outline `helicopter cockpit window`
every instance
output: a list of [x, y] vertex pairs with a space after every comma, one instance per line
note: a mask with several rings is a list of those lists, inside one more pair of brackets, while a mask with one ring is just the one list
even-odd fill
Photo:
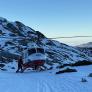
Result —
[[43, 53], [44, 55], [44, 49], [40, 48], [37, 48], [37, 53]]
[[44, 49], [40, 48], [32, 48], [34, 49], [29, 49], [28, 52], [29, 55], [36, 53], [40, 53], [44, 54]]
[[28, 51], [29, 56], [31, 54], [32, 54], [36, 53], [36, 49], [34, 48], [29, 50]]

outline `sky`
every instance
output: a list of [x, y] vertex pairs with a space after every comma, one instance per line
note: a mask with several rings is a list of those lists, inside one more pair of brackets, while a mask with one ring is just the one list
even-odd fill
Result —
[[[77, 36], [84, 35], [91, 36], [92, 34], [92, 0], [0, 0], [0, 17], [3, 17], [9, 20], [10, 21], [20, 21], [24, 23], [25, 25], [29, 26], [37, 31], [39, 31], [43, 33], [43, 34], [49, 38], [57, 37], [68, 36]], [[92, 38], [91, 37], [89, 38], [75, 38], [69, 39], [64, 38], [58, 39], [57, 40], [63, 43], [65, 43], [71, 45], [77, 45], [88, 42], [92, 42]]]

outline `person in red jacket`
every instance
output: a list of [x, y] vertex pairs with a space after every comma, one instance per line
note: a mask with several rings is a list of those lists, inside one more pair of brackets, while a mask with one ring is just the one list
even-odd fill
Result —
[[18, 63], [18, 68], [16, 72], [17, 74], [20, 70], [21, 73], [23, 69], [22, 70], [23, 60], [21, 56], [19, 56]]

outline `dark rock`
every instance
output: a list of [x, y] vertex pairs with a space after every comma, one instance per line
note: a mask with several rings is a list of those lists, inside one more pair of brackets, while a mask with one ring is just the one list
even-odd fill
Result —
[[66, 68], [66, 69], [56, 72], [56, 74], [66, 73], [77, 72], [77, 70], [75, 69]]
[[88, 61], [84, 60], [83, 61], [79, 61], [73, 64], [70, 65], [72, 66], [78, 66], [91, 65], [92, 63], [92, 61]]
[[92, 77], [92, 73], [91, 72], [88, 76], [88, 77]]
[[3, 71], [7, 71], [7, 69], [0, 69]]
[[4, 64], [0, 64], [0, 68], [3, 68], [5, 65]]
[[36, 32], [37, 36], [38, 34], [39, 39], [45, 38], [45, 37], [41, 32], [37, 31]]
[[81, 82], [88, 82], [87, 79], [83, 78], [82, 77]]
[[11, 69], [15, 69], [15, 67], [11, 67]]

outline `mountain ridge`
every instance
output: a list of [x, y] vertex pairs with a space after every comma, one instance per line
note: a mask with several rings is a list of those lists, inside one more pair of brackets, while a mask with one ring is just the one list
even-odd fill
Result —
[[78, 49], [79, 50], [86, 54], [87, 55], [91, 57], [92, 57], [92, 42], [90, 42], [76, 46]]
[[88, 43], [81, 44], [75, 47], [82, 47], [91, 48], [92, 46], [92, 42], [88, 42]]
[[[57, 65], [58, 66], [60, 66], [65, 64], [72, 65], [70, 64], [75, 64], [76, 62], [87, 61], [92, 61], [92, 58], [74, 47], [59, 42], [54, 40], [48, 39], [45, 35], [38, 31], [36, 31], [33, 29], [27, 26], [26, 26], [22, 23], [18, 21], [13, 22], [9, 22], [9, 21], [3, 18], [0, 18], [0, 37], [2, 37], [2, 39], [0, 39], [0, 45], [2, 46], [0, 46], [2, 50], [1, 49], [0, 56], [1, 56], [0, 59], [2, 62], [2, 57], [9, 59], [10, 59], [11, 62], [12, 60], [17, 58], [21, 51], [22, 53], [24, 49], [27, 50], [25, 47], [29, 48], [29, 50], [32, 46], [32, 44], [34, 44], [40, 47], [42, 47], [46, 50], [45, 51], [47, 57], [46, 64], [50, 66], [54, 66], [53, 67]], [[17, 38], [24, 38], [22, 39], [15, 39]], [[7, 62], [7, 61], [8, 60], [4, 61]], [[12, 54], [12, 58], [11, 56]], [[4, 37], [6, 38], [3, 38]], [[26, 39], [27, 38], [29, 39]], [[37, 41], [38, 40], [40, 41]]]

